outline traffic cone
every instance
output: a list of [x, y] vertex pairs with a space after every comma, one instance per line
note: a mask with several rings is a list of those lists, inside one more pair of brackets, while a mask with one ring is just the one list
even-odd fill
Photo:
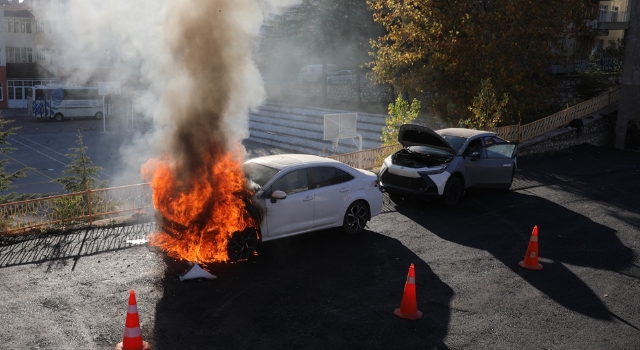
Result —
[[414, 320], [422, 318], [423, 314], [421, 311], [417, 310], [416, 292], [415, 279], [415, 275], [414, 264], [411, 264], [409, 270], [408, 276], [405, 285], [403, 297], [401, 307], [395, 309], [394, 314], [399, 317], [407, 319]]
[[536, 224], [533, 229], [527, 251], [523, 261], [519, 262], [519, 266], [532, 270], [540, 270], [544, 267], [538, 262], [538, 229]]
[[142, 338], [136, 301], [135, 294], [131, 289], [128, 304], [128, 309], [126, 318], [123, 342], [117, 344], [115, 350], [146, 350], [150, 349], [148, 342], [142, 340]]

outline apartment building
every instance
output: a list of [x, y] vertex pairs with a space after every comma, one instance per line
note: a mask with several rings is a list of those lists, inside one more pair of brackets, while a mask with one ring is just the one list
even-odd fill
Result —
[[[2, 86], [2, 100], [0, 100], [0, 108], [26, 108], [26, 89], [31, 86], [58, 82], [57, 76], [42, 65], [48, 60], [55, 60], [55, 50], [47, 48], [42, 42], [47, 29], [44, 23], [38, 22], [34, 16], [32, 0], [17, 1], [1, 0], [3, 17], [2, 36], [0, 40], [0, 57], [2, 65], [0, 69], [0, 82]], [[1, 75], [4, 68], [5, 75]]]

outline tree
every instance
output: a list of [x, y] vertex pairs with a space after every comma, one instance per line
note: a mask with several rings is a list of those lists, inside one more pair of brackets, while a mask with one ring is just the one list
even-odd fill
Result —
[[[554, 63], [564, 60], [566, 53], [563, 40], [577, 35], [584, 27], [584, 18], [592, 8], [592, 0], [565, 1], [561, 0], [539, 1], [525, 0], [457, 0], [447, 1], [425, 0], [403, 1], [369, 0], [369, 4], [374, 12], [374, 20], [385, 27], [387, 34], [372, 42], [374, 60], [370, 64], [378, 82], [391, 83], [403, 90], [417, 92], [430, 91], [434, 97], [434, 107], [443, 117], [456, 120], [469, 118], [471, 112], [467, 109], [483, 79], [491, 79], [497, 95], [509, 94], [510, 98], [505, 110], [505, 116], [522, 115], [523, 119], [535, 119], [548, 113], [553, 106], [550, 97], [557, 84], [548, 68]], [[505, 118], [504, 123], [513, 123], [518, 121]]]
[[[28, 168], [24, 168], [20, 170], [11, 173], [7, 173], [5, 170], [8, 160], [4, 159], [0, 161], [0, 192], [4, 192], [10, 189], [13, 181], [25, 177]], [[14, 120], [6, 120], [2, 117], [0, 117], [0, 141], [0, 145], [9, 145], [8, 138], [12, 135], [14, 135], [16, 130], [20, 129], [19, 127], [15, 127], [4, 130], [5, 126]], [[25, 194], [19, 194], [15, 192], [13, 192], [0, 196], [0, 203], [8, 203], [25, 199], [31, 198], [33, 195]], [[6, 155], [13, 151], [16, 148], [6, 147], [2, 147], [0, 150], [0, 154]]]
[[385, 126], [382, 131], [381, 141], [383, 141], [383, 146], [390, 146], [398, 143], [398, 135], [399, 129], [402, 124], [407, 124], [413, 122], [419, 115], [421, 104], [417, 99], [413, 99], [411, 105], [399, 95], [394, 103], [390, 103], [388, 107], [389, 116], [385, 120]]
[[368, 61], [370, 47], [369, 42], [371, 38], [375, 38], [382, 34], [382, 27], [373, 21], [372, 11], [368, 8], [366, 0], [302, 0], [300, 4], [294, 6], [284, 15], [274, 17], [266, 28], [260, 46], [260, 60], [266, 69], [280, 70], [282, 75], [286, 69], [291, 75], [291, 64], [301, 67], [303, 61], [310, 63], [333, 63], [338, 64], [340, 69], [351, 68], [356, 68]]
[[503, 121], [504, 110], [508, 103], [509, 97], [507, 93], [504, 93], [501, 100], [499, 101], [489, 78], [481, 81], [481, 88], [479, 93], [473, 100], [472, 105], [467, 108], [473, 113], [471, 117], [462, 121], [463, 125], [469, 128], [474, 128], [482, 130], [487, 130], [496, 127], [499, 123]]
[[108, 185], [108, 181], [100, 181], [98, 173], [99, 171], [104, 170], [102, 167], [94, 165], [90, 158], [86, 153], [87, 147], [83, 143], [83, 135], [78, 130], [77, 141], [78, 147], [70, 149], [75, 153], [67, 154], [65, 155], [75, 160], [67, 165], [67, 169], [62, 172], [63, 174], [68, 175], [54, 180], [56, 182], [62, 184], [65, 191], [69, 193], [87, 191], [87, 183], [89, 183], [92, 189], [104, 188]]

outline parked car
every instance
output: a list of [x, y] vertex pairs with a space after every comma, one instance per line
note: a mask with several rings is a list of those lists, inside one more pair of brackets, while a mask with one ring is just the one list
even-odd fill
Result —
[[[322, 64], [311, 64], [303, 67], [298, 74], [297, 79], [299, 83], [314, 83], [321, 82], [323, 77], [322, 68]], [[326, 64], [327, 76], [335, 75], [338, 70], [336, 64]]]
[[343, 84], [348, 83], [348, 84], [356, 82], [356, 78], [357, 78], [355, 70], [343, 70], [339, 71], [334, 75], [328, 77], [327, 79], [327, 83], [330, 84]]
[[389, 194], [390, 199], [397, 202], [408, 197], [433, 197], [441, 199], [448, 206], [456, 205], [464, 194], [465, 189], [477, 187], [496, 188], [508, 191], [512, 183], [517, 167], [517, 144], [500, 138], [493, 132], [460, 128], [451, 128], [434, 131], [426, 127], [410, 124], [403, 124], [399, 130], [398, 140], [404, 148], [385, 159], [379, 174], [380, 188]]
[[343, 163], [330, 159], [312, 155], [296, 154], [282, 154], [253, 158], [243, 163], [243, 169], [250, 187], [254, 192], [250, 202], [262, 213], [259, 230], [246, 230], [233, 235], [229, 242], [228, 251], [230, 260], [240, 260], [251, 256], [259, 241], [263, 242], [327, 228], [342, 227], [347, 234], [356, 234], [361, 233], [370, 219], [381, 212], [383, 195], [378, 186], [377, 176], [370, 171], [353, 168]]

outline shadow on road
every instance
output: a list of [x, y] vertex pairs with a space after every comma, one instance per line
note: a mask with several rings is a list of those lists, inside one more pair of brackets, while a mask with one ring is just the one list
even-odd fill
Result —
[[68, 258], [74, 258], [76, 262], [81, 257], [112, 251], [131, 248], [144, 243], [143, 239], [155, 228], [155, 223], [143, 223], [139, 224], [74, 230], [61, 233], [48, 233], [44, 232], [40, 234], [17, 237], [0, 237], [0, 268], [18, 265], [50, 263], [66, 263]]
[[[303, 348], [347, 349], [352, 348], [382, 349], [399, 348], [447, 349], [443, 342], [448, 330], [452, 289], [438, 278], [427, 265], [397, 240], [368, 231], [360, 235], [352, 236], [345, 235], [339, 230], [327, 230], [265, 243], [259, 251], [259, 255], [250, 261], [233, 264], [210, 264], [206, 267], [217, 276], [216, 280], [180, 282], [177, 274], [186, 271], [186, 263], [166, 259], [167, 267], [163, 296], [157, 305], [153, 338], [154, 349], [199, 348], [234, 349]], [[401, 303], [408, 270], [411, 263], [415, 263], [418, 310], [424, 312], [424, 318], [416, 321], [400, 319], [392, 313]]]
[[[411, 202], [397, 206], [397, 210], [439, 237], [458, 244], [487, 251], [534, 287], [562, 306], [590, 317], [605, 320], [615, 317], [588, 285], [569, 269], [567, 265], [581, 266], [619, 272], [629, 268], [634, 258], [633, 251], [621, 243], [613, 229], [597, 223], [586, 217], [540, 197], [517, 193], [501, 194], [490, 191], [468, 191], [463, 201], [456, 208], [448, 209], [436, 204]], [[521, 268], [517, 263], [523, 260], [534, 224], [539, 227], [539, 254], [543, 270], [532, 271]]]

